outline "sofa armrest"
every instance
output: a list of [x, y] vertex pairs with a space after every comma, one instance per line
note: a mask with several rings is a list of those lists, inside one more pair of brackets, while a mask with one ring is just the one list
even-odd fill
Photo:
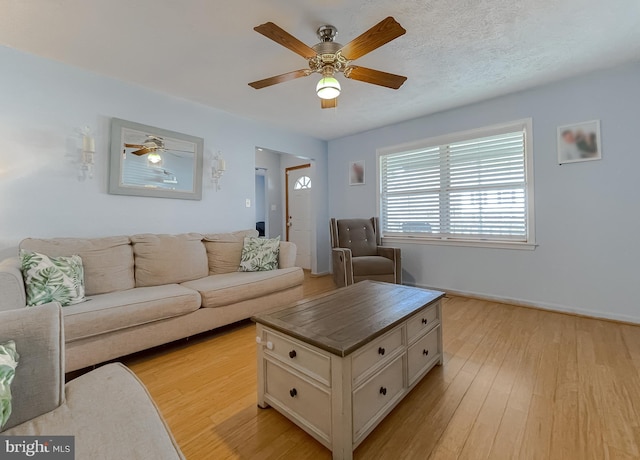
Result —
[[40, 306], [0, 312], [0, 342], [14, 339], [19, 357], [18, 367], [11, 387], [13, 412], [4, 428], [5, 430], [38, 416], [51, 411], [64, 403], [64, 335], [61, 305], [55, 302]]
[[290, 268], [295, 266], [296, 259], [297, 253], [297, 248], [295, 244], [291, 242], [285, 241], [281, 241], [279, 248], [279, 268]]
[[0, 293], [3, 293], [0, 297], [0, 311], [12, 310], [26, 307], [26, 296], [24, 283], [20, 266], [20, 260], [17, 256], [3, 260], [0, 264]]
[[352, 261], [352, 253], [350, 249], [346, 248], [332, 248], [332, 258], [333, 278], [337, 287], [343, 287], [354, 283]]
[[400, 248], [388, 247], [382, 246], [378, 246], [377, 251], [378, 255], [390, 259], [394, 261], [395, 283], [398, 284], [402, 284], [402, 279], [401, 256], [401, 252]]

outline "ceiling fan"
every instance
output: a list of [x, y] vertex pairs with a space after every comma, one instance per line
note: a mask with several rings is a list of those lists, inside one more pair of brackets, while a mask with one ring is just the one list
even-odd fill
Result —
[[134, 148], [139, 149], [130, 153], [135, 154], [133, 155], [141, 156], [151, 152], [164, 151], [171, 153], [174, 152], [189, 153], [193, 154], [195, 152], [192, 150], [180, 150], [166, 147], [164, 140], [162, 137], [147, 134], [145, 142], [141, 144], [135, 144], [125, 143], [124, 146], [126, 148]]
[[397, 89], [406, 81], [406, 77], [359, 66], [352, 65], [352, 61], [357, 59], [406, 33], [405, 29], [391, 16], [383, 20], [344, 46], [334, 41], [337, 31], [336, 27], [329, 25], [321, 26], [317, 31], [320, 42], [311, 48], [285, 31], [274, 23], [270, 22], [257, 26], [254, 30], [296, 53], [308, 60], [309, 68], [295, 71], [249, 83], [252, 88], [259, 89], [316, 73], [321, 73], [322, 77], [316, 88], [317, 95], [321, 98], [321, 108], [335, 108], [341, 88], [334, 74], [341, 73], [347, 78], [390, 88]]

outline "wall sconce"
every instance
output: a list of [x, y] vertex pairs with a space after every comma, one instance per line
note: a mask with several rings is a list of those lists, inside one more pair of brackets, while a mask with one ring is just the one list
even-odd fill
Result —
[[90, 131], [90, 127], [85, 127], [82, 133], [82, 143], [81, 162], [82, 164], [81, 169], [84, 175], [89, 177], [91, 180], [93, 177], [93, 172], [95, 149], [95, 140]]
[[213, 158], [211, 169], [211, 176], [212, 180], [216, 187], [216, 191], [220, 189], [219, 181], [222, 176], [226, 170], [226, 164], [225, 160], [221, 156], [219, 151]]

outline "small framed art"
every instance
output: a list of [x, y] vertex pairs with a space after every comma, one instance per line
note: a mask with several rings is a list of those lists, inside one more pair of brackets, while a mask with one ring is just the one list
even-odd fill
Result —
[[358, 161], [350, 162], [349, 167], [349, 185], [361, 185], [365, 184], [365, 161], [363, 160]]
[[595, 160], [601, 160], [601, 147], [600, 124], [599, 120], [594, 120], [585, 122], [560, 126], [557, 129], [558, 164]]

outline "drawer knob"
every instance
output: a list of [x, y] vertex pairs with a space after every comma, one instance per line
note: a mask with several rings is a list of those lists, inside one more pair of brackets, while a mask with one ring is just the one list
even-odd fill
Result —
[[383, 395], [386, 395], [387, 393], [387, 389], [384, 387], [380, 387], [379, 393]]
[[291, 350], [289, 353], [289, 357], [292, 359], [296, 357], [297, 355], [296, 351], [295, 350]]
[[297, 394], [297, 392], [296, 388], [292, 388], [289, 392], [289, 393], [292, 398], [296, 396]]
[[426, 325], [428, 322], [429, 321], [425, 318], [422, 318], [422, 324]]
[[385, 348], [381, 347], [378, 348], [378, 352], [380, 355], [384, 355], [385, 353]]
[[429, 350], [425, 349], [423, 351], [423, 355], [428, 356], [429, 352]]

